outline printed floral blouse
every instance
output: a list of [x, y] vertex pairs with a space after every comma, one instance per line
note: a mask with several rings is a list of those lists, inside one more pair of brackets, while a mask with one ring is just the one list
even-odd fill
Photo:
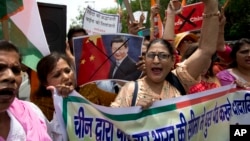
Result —
[[[138, 91], [136, 99], [136, 103], [138, 102], [140, 98], [147, 97], [152, 97], [152, 99], [156, 100], [160, 100], [170, 98], [181, 96], [181, 93], [172, 85], [167, 81], [164, 82], [160, 95], [158, 94], [153, 93], [151, 89], [149, 88], [145, 82], [145, 77], [142, 78], [137, 80], [138, 84]], [[133, 81], [129, 81], [131, 82], [127, 82], [121, 89], [119, 93], [115, 99], [115, 101], [111, 103], [111, 107], [130, 107], [132, 103], [134, 89], [135, 87], [135, 82]], [[186, 66], [182, 63], [177, 65], [179, 66], [174, 70], [172, 71], [179, 79], [186, 91], [193, 85], [199, 82], [199, 80], [195, 80], [193, 77], [192, 78], [188, 72], [187, 73]]]

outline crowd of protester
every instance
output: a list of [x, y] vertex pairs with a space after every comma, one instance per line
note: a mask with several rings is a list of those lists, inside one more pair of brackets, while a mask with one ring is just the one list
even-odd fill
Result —
[[[8, 41], [0, 40], [0, 119], [0, 140], [39, 140], [43, 141], [52, 140], [68, 140], [62, 134], [60, 127], [55, 116], [51, 91], [54, 89], [50, 86], [54, 86], [62, 97], [66, 97], [74, 90], [78, 91], [80, 94], [95, 104], [114, 107], [122, 107], [141, 106], [143, 110], [151, 106], [153, 102], [208, 90], [235, 83], [238, 87], [246, 89], [250, 88], [250, 39], [244, 38], [237, 40], [235, 43], [228, 45], [224, 39], [224, 27], [226, 23], [226, 19], [223, 9], [219, 12], [217, 0], [201, 0], [204, 4], [203, 20], [200, 35], [189, 32], [182, 33], [175, 35], [174, 30], [174, 25], [175, 17], [178, 13], [180, 9], [175, 8], [173, 3], [179, 1], [171, 0], [166, 10], [166, 20], [164, 26], [164, 32], [162, 38], [156, 38], [153, 33], [157, 30], [151, 23], [149, 38], [145, 38], [143, 45], [145, 44], [141, 58], [137, 63], [137, 69], [143, 72], [138, 80], [126, 82], [119, 90], [118, 94], [107, 92], [98, 88], [97, 84], [92, 83], [83, 88], [76, 87], [75, 60], [73, 51], [72, 38], [74, 37], [87, 35], [87, 31], [82, 28], [73, 28], [69, 30], [67, 46], [64, 54], [53, 52], [40, 60], [37, 66], [37, 73], [39, 84], [39, 88], [32, 94], [35, 98], [30, 101], [23, 101], [16, 98], [21, 82], [21, 56], [17, 47]], [[143, 23], [134, 21], [128, 21], [129, 34], [137, 34]], [[153, 22], [153, 16], [159, 13], [160, 6], [156, 5], [151, 8], [151, 22]]]

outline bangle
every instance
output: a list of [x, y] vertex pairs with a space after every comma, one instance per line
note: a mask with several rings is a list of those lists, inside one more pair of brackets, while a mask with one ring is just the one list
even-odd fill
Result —
[[205, 18], [209, 18], [215, 16], [219, 16], [220, 15], [220, 11], [219, 11], [215, 13], [212, 13], [208, 14], [202, 13], [202, 17]]

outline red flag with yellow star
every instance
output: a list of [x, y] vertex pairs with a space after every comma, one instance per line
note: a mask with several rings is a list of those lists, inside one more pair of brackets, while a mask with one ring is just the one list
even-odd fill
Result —
[[77, 77], [78, 82], [78, 86], [79, 86], [92, 81], [104, 79], [108, 79], [108, 75], [110, 68], [110, 62], [108, 58], [107, 52], [104, 46], [101, 35], [94, 35], [83, 39], [82, 50], [82, 54], [80, 59], [80, 63], [78, 71], [78, 79]]

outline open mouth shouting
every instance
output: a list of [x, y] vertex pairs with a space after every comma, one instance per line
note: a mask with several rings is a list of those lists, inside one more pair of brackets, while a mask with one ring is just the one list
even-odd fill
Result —
[[151, 70], [154, 75], [160, 75], [162, 71], [162, 68], [158, 67], [152, 67], [152, 69]]
[[0, 90], [0, 101], [1, 103], [6, 102], [10, 102], [16, 95], [16, 90], [13, 88], [3, 88], [1, 89]]

